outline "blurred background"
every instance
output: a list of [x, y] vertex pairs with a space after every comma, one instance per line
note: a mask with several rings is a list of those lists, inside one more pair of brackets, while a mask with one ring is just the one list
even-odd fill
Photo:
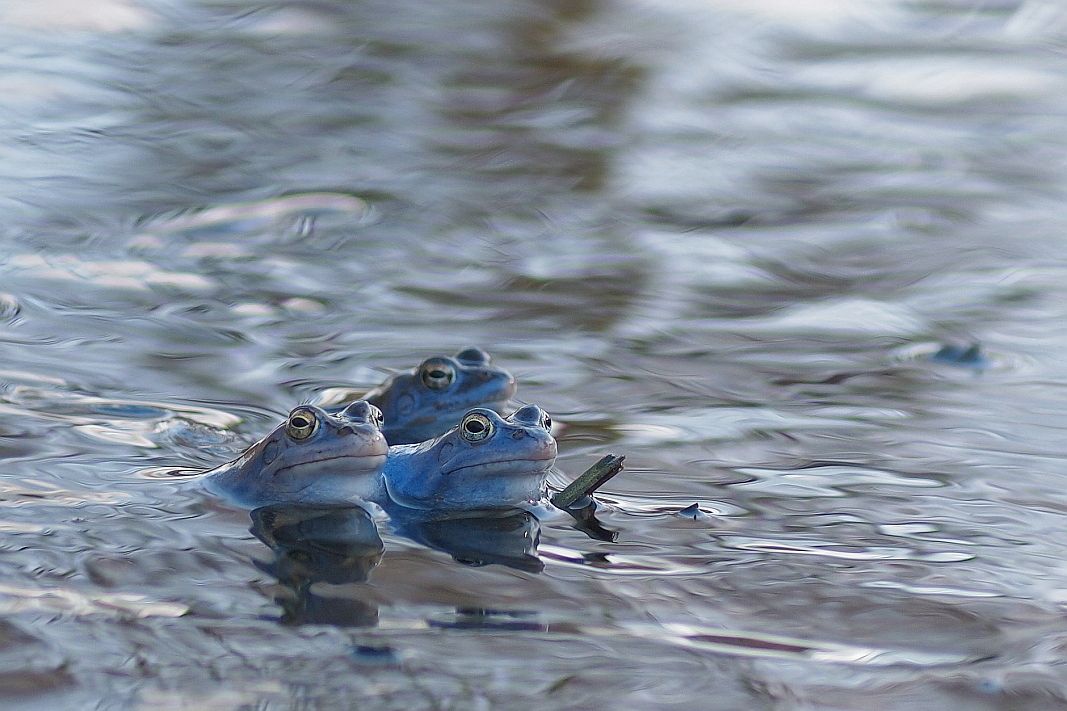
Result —
[[[1067, 703], [1064, 431], [1067, 424], [1065, 193], [1067, 186], [1067, 9], [1050, 0], [890, 1], [574, 0], [567, 2], [47, 0], [0, 3], [0, 703], [19, 708], [518, 708], [927, 709], [948, 703], [971, 709], [1047, 709]], [[346, 546], [310, 547], [275, 517], [231, 510], [174, 473], [218, 465], [263, 435], [292, 407], [335, 387], [371, 387], [392, 371], [475, 344], [518, 377], [520, 400], [540, 404], [561, 424], [559, 486], [608, 451], [627, 455], [627, 470], [605, 487], [601, 521], [618, 539], [601, 541], [561, 519], [411, 534], [349, 520]]]

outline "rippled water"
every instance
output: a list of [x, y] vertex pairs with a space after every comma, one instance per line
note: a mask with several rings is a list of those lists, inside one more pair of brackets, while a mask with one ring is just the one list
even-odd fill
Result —
[[[1067, 185], [1067, 12], [1055, 1], [731, 3], [684, 0], [398, 3], [111, 0], [89, 4], [51, 0], [0, 7], [0, 506], [0, 703], [20, 708], [514, 708], [1045, 709], [1067, 704], [1063, 659], [1067, 641], [1067, 478], [1061, 453], [1067, 419], [1065, 196]], [[517, 374], [522, 400], [543, 405], [560, 424], [561, 468], [572, 477], [607, 451], [627, 455], [628, 470], [605, 488], [600, 532], [561, 516], [402, 532], [358, 514], [235, 511], [174, 474], [220, 463], [267, 431], [292, 406], [336, 387], [371, 387], [387, 372], [473, 343]], [[943, 344], [982, 344], [977, 364], [933, 358]]]

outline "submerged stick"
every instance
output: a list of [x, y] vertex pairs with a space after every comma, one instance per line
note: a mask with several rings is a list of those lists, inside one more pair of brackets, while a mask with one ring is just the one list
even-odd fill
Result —
[[602, 458], [571, 483], [551, 498], [552, 504], [561, 509], [567, 509], [582, 498], [590, 495], [622, 470], [625, 457], [609, 454]]

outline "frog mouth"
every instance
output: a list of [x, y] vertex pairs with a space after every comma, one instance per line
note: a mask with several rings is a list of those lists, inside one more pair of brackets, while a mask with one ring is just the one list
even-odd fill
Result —
[[459, 473], [478, 474], [525, 475], [537, 473], [547, 470], [554, 462], [557, 456], [553, 455], [549, 456], [513, 458], [484, 462], [457, 467], [441, 472], [445, 476], [451, 476]]
[[274, 472], [274, 476], [300, 468], [315, 468], [336, 467], [343, 462], [351, 464], [353, 469], [368, 470], [383, 465], [388, 454], [375, 452], [364, 454], [343, 454], [310, 459], [281, 467]]

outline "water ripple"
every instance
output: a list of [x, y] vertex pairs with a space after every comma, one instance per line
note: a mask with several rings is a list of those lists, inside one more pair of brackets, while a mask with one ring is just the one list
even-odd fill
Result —
[[[305, 239], [314, 231], [316, 220], [342, 220], [357, 225], [370, 216], [370, 206], [357, 196], [337, 193], [305, 193], [286, 195], [263, 200], [214, 206], [166, 217], [153, 218], [147, 221], [145, 233], [135, 239], [135, 245], [141, 249], [164, 246], [175, 237], [197, 240], [231, 238], [235, 236], [261, 236], [259, 241], [283, 235], [286, 240]], [[248, 253], [228, 251], [241, 248], [226, 242], [216, 244], [201, 241], [195, 251], [186, 250], [187, 255], [231, 257]]]
[[871, 487], [934, 488], [945, 486], [940, 480], [915, 476], [903, 476], [897, 473], [856, 466], [822, 465], [798, 471], [769, 470], [749, 467], [738, 468], [739, 473], [753, 477], [751, 481], [732, 484], [734, 488], [777, 496], [798, 498], [817, 497], [847, 497]]
[[188, 613], [188, 608], [180, 604], [152, 600], [141, 595], [121, 593], [103, 594], [98, 592], [86, 593], [64, 588], [30, 588], [0, 584], [0, 609], [9, 614], [32, 612], [65, 613], [79, 616], [100, 614], [114, 616], [131, 615], [135, 617], [179, 617]]
[[936, 563], [950, 563], [967, 561], [976, 557], [974, 553], [947, 551], [921, 552], [908, 548], [884, 546], [862, 546], [814, 540], [804, 541], [795, 538], [785, 541], [739, 536], [723, 536], [723, 546], [740, 550], [815, 556], [845, 560], [912, 560]]
[[648, 634], [658, 639], [698, 650], [738, 656], [806, 659], [815, 662], [870, 666], [903, 666], [932, 667], [973, 663], [989, 658], [957, 653], [940, 653], [916, 650], [893, 650], [823, 642], [733, 630], [708, 629], [686, 624], [668, 624], [651, 627], [633, 625], [627, 629], [636, 634]]
[[0, 321], [11, 323], [17, 322], [21, 307], [16, 297], [10, 294], [0, 292]]
[[[176, 689], [197, 689], [192, 706], [327, 707], [356, 696], [390, 707], [691, 708], [710, 698], [722, 707], [1047, 707], [1067, 697], [1063, 674], [1067, 491], [1061, 444], [1067, 416], [1064, 226], [1067, 142], [1063, 133], [1065, 13], [1043, 0], [983, 3], [727, 2], [380, 2], [250, 3], [245, 0], [76, 3], [0, 3], [0, 208], [0, 609], [0, 691], [8, 705], [68, 707], [180, 705]], [[402, 537], [379, 515], [383, 548], [369, 564], [357, 539], [301, 540], [285, 552], [257, 537], [259, 517], [203, 494], [194, 479], [254, 441], [295, 404], [350, 395], [431, 354], [479, 344], [519, 378], [519, 398], [552, 411], [561, 452], [555, 488], [607, 451], [627, 454], [627, 469], [601, 492], [596, 526], [559, 512], [526, 522], [523, 539], [454, 541], [440, 525], [424, 543]]]
[[38, 282], [65, 282], [79, 287], [86, 286], [94, 287], [113, 295], [125, 292], [194, 295], [211, 293], [217, 289], [217, 284], [207, 277], [199, 274], [170, 270], [143, 261], [131, 259], [113, 260], [90, 260], [70, 254], [49, 255], [26, 254], [13, 257], [7, 262], [7, 269], [17, 277]]

